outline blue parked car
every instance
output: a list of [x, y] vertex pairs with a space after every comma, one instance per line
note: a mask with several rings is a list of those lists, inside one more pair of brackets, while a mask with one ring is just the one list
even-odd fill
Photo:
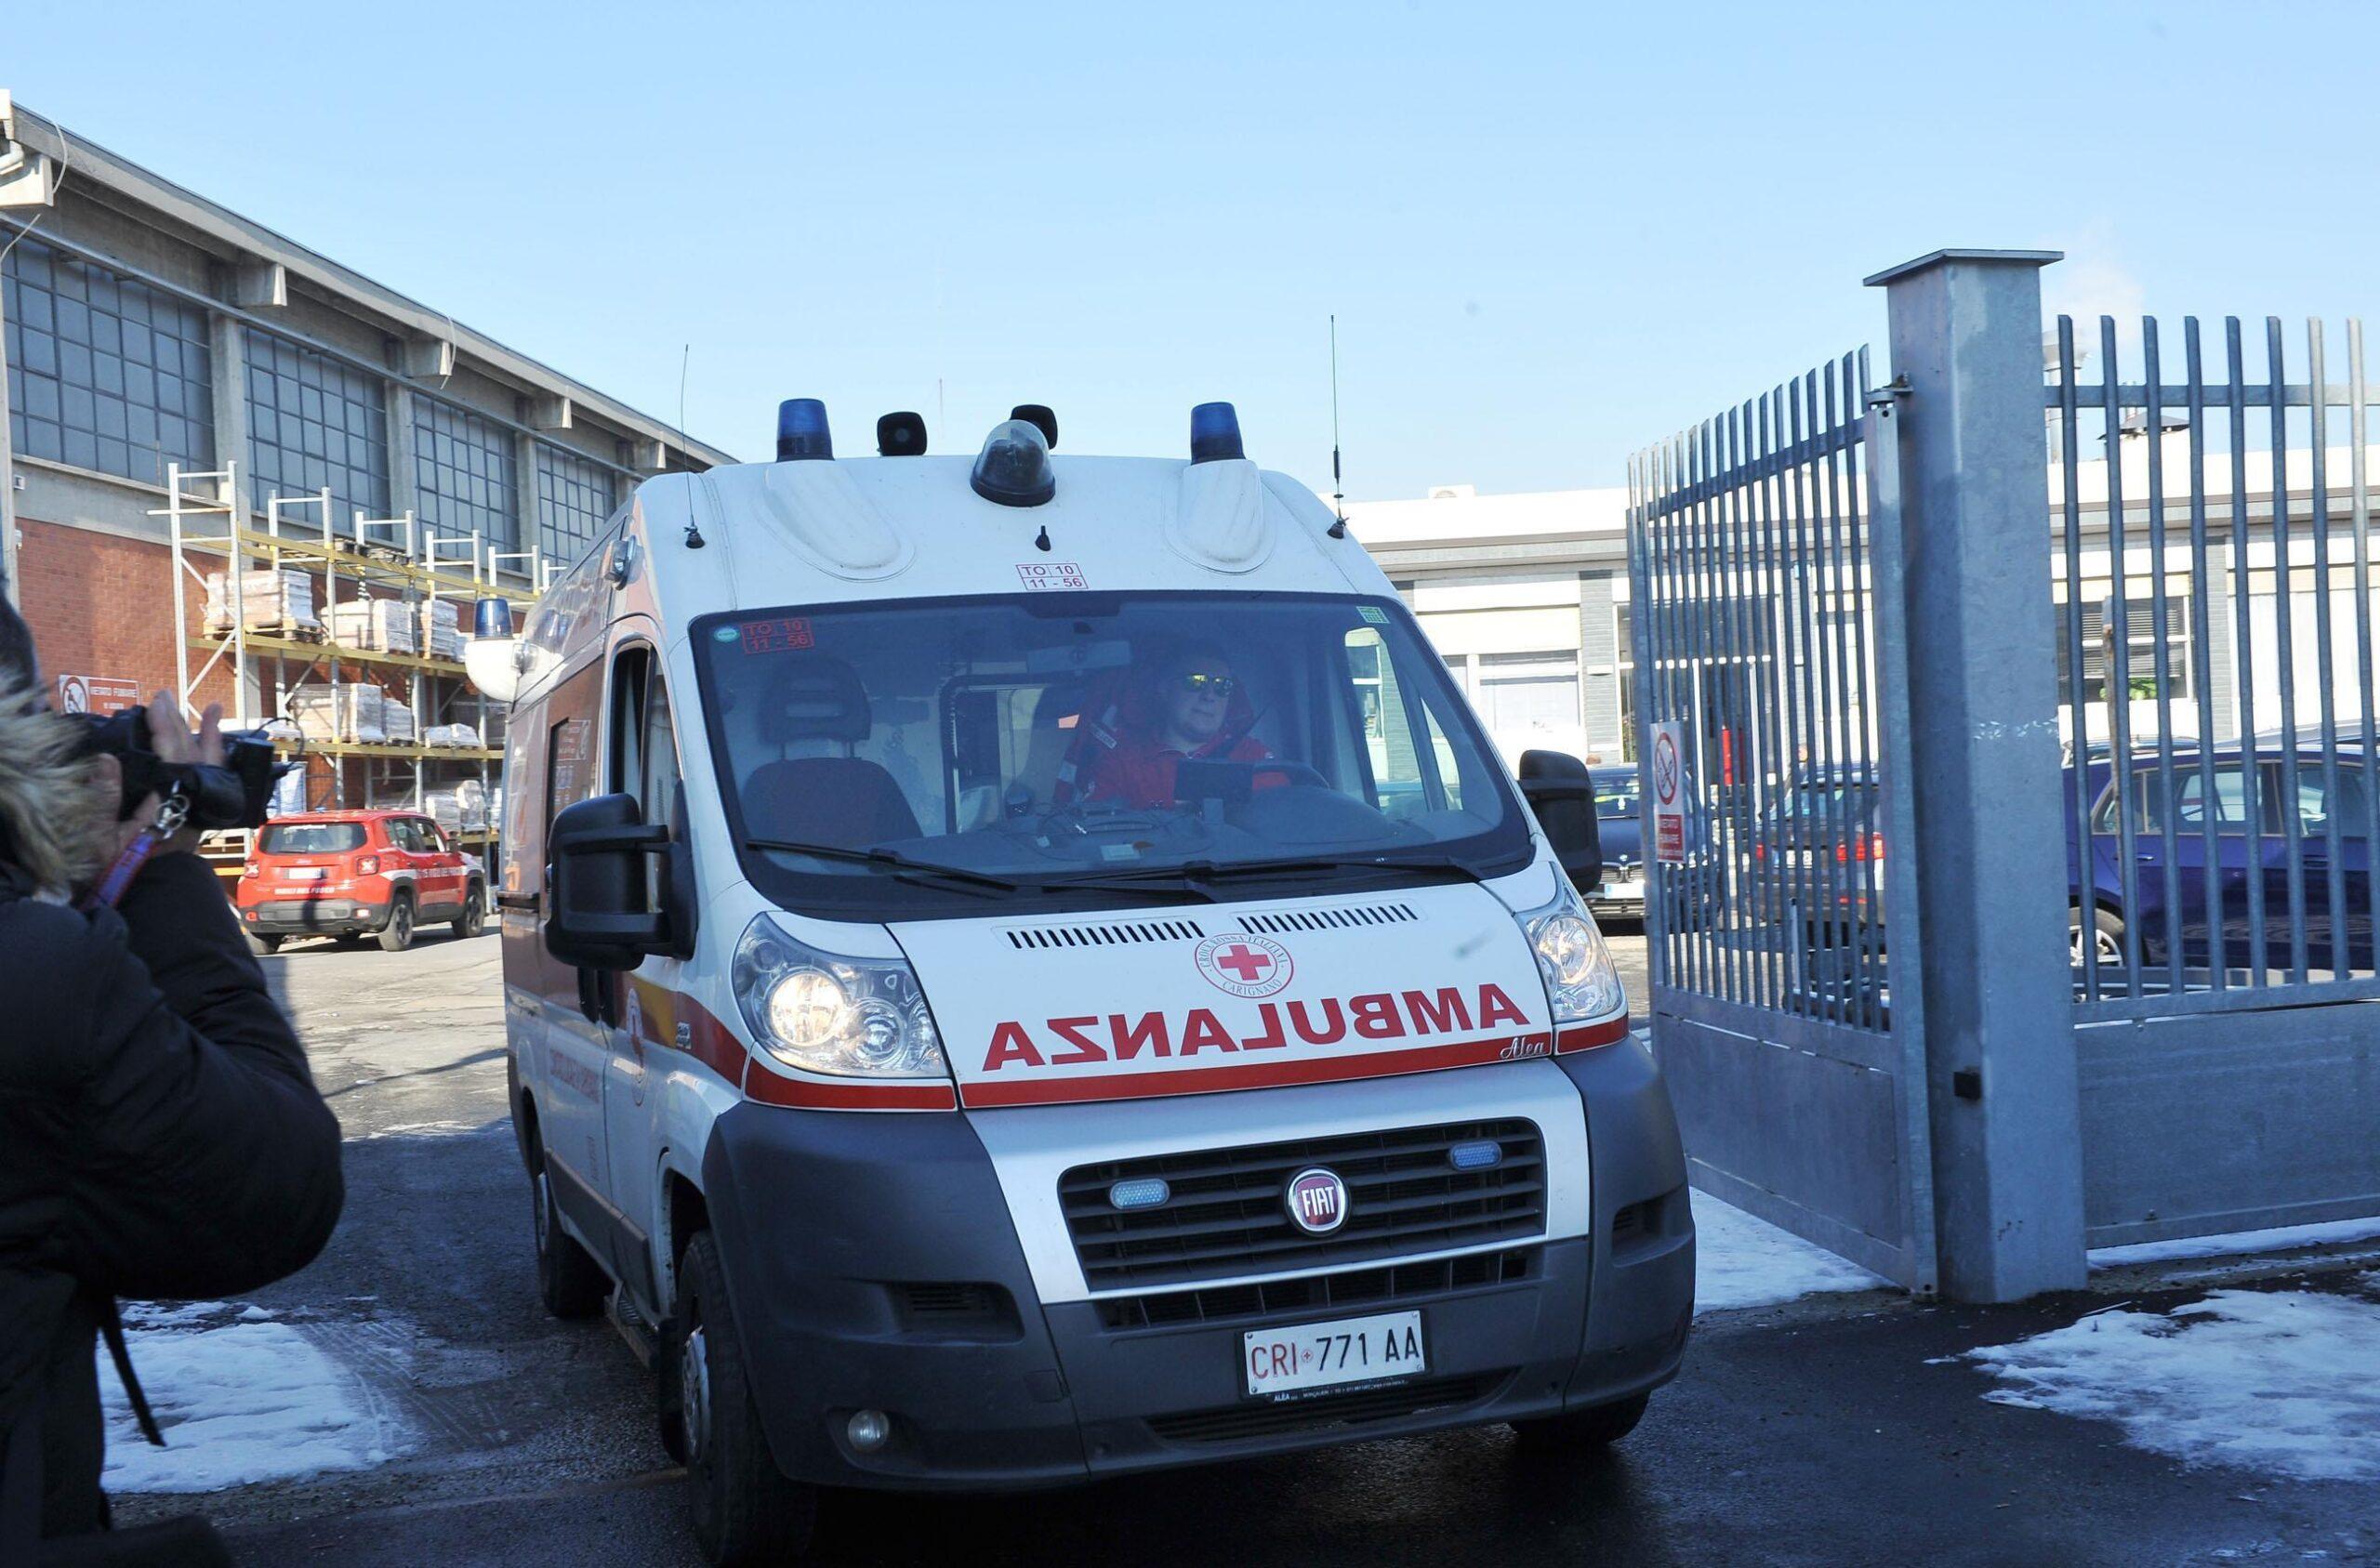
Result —
[[[2374, 960], [2369, 802], [2370, 773], [2362, 749], [2342, 738], [2336, 759], [2336, 796], [2331, 795], [2320, 747], [2271, 738], [2213, 747], [2175, 746], [2169, 796], [2153, 744], [2129, 758], [2135, 896], [2129, 907], [2123, 895], [2123, 842], [2111, 760], [2099, 746], [2082, 759], [2089, 809], [2089, 898], [2085, 900], [2072, 766], [2066, 771], [2071, 944], [2079, 967], [2088, 940], [2103, 966], [2122, 966], [2127, 925], [2135, 929], [2144, 965], [2164, 965], [2176, 941], [2184, 966], [2206, 967], [2215, 959], [2214, 931], [2221, 929], [2225, 966], [2289, 969], [2299, 928], [2291, 916], [2289, 812], [2296, 815], [2306, 965], [2331, 970], [2338, 937], [2330, 898], [2331, 824], [2337, 825], [2346, 968], [2369, 970]], [[2264, 951], [2252, 954], [2251, 887], [2262, 888]], [[2207, 825], [2214, 826], [2215, 894], [2209, 898]], [[2294, 751], [2294, 798], [2288, 794], [2285, 762]], [[2249, 779], [2254, 778], [2255, 822], [2248, 820]], [[2178, 887], [2167, 887], [2169, 856]]]

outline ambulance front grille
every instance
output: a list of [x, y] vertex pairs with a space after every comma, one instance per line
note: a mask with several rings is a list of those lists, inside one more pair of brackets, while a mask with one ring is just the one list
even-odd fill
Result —
[[1253, 1322], [1285, 1313], [1309, 1313], [1329, 1309], [1402, 1303], [1530, 1280], [1534, 1270], [1536, 1249], [1527, 1247], [1289, 1278], [1106, 1298], [1098, 1301], [1100, 1321], [1107, 1329], [1123, 1332]]
[[[1235, 1149], [1157, 1155], [1075, 1167], [1059, 1180], [1062, 1207], [1088, 1285], [1093, 1290], [1141, 1289], [1405, 1258], [1537, 1238], [1545, 1229], [1545, 1175], [1541, 1138], [1534, 1123], [1508, 1118], [1293, 1140]], [[1347, 1219], [1328, 1235], [1311, 1235], [1290, 1222], [1284, 1195], [1291, 1177], [1315, 1165], [1338, 1173], [1348, 1189]], [[1108, 1197], [1117, 1181], [1161, 1178], [1170, 1188], [1167, 1202], [1151, 1209], [1117, 1210]], [[1458, 1171], [1448, 1158], [1454, 1145], [1490, 1140], [1501, 1146], [1501, 1162], [1487, 1169]]]

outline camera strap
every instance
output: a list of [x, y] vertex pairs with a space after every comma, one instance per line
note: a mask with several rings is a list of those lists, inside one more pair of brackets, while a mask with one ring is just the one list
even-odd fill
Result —
[[178, 792], [161, 800], [155, 819], [129, 842], [83, 903], [86, 910], [117, 904], [141, 868], [184, 824], [189, 815], [189, 802]]

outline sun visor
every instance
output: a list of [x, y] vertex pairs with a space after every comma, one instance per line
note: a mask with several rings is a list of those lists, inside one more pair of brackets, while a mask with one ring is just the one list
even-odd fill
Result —
[[1275, 541], [1261, 473], [1254, 462], [1244, 459], [1220, 459], [1185, 465], [1181, 471], [1177, 511], [1163, 531], [1166, 543], [1177, 554], [1195, 564], [1223, 573], [1243, 573], [1258, 568], [1269, 558]]
[[888, 577], [906, 568], [914, 555], [914, 544], [891, 525], [841, 466], [828, 461], [772, 464], [763, 469], [765, 517], [781, 539], [822, 570], [852, 580]]

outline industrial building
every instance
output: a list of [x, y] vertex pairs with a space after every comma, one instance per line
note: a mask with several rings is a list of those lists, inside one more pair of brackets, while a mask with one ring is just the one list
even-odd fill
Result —
[[[2273, 731], [2289, 712], [2310, 727], [2325, 687], [2339, 722], [2360, 719], [2364, 682], [2352, 657], [2322, 662], [2326, 637], [2352, 648], [2359, 582], [2353, 541], [2371, 524], [2356, 495], [2357, 451], [2334, 441], [2322, 454], [2321, 520], [2335, 541], [2318, 562], [2313, 452], [2287, 449], [2281, 544], [2276, 546], [2272, 451], [2247, 450], [2234, 462], [2216, 435], [2203, 455], [2207, 491], [2221, 499], [2197, 520], [2205, 535], [2205, 600], [2193, 600], [2188, 428], [2176, 420], [2153, 439], [2137, 428], [2122, 433], [2117, 482], [2124, 528], [2125, 717], [2134, 739], [2237, 736], [2245, 717], [2258, 733]], [[1499, 494], [1448, 484], [1421, 499], [1346, 504], [1352, 528], [1395, 581], [1511, 762], [1531, 746], [1612, 761], [1633, 757], [1636, 731], [1625, 488]], [[2064, 549], [2065, 474], [2053, 415], [2049, 483], [2043, 499], [2043, 594], [2053, 612], [2062, 738], [2071, 743], [2072, 648], [2080, 642], [2085, 743], [2109, 735], [2108, 606], [2116, 587], [2109, 532], [2110, 464], [2093, 450], [2077, 465], [2073, 498], [2081, 601], [2072, 604], [2052, 558]], [[1738, 604], [1746, 632], [1765, 658], [1786, 640], [1770, 626], [1788, 596], [1755, 565], [1712, 560], [1709, 592]], [[2290, 665], [2294, 708], [2282, 702], [2282, 664]], [[2152, 530], [2150, 496], [2160, 496], [2162, 535]], [[2276, 562], [2285, 547], [2292, 569], [2285, 590]], [[2327, 613], [2314, 585], [2327, 576]]]
[[[295, 692], [386, 696], [392, 719], [377, 739], [312, 746], [311, 804], [366, 804], [363, 797], [420, 791], [484, 767], [498, 737], [461, 680], [444, 629], [475, 591], [532, 599], [555, 562], [566, 567], [641, 476], [732, 461], [730, 456], [33, 112], [0, 91], [0, 322], [5, 322], [6, 420], [0, 423], [0, 535], [10, 589], [33, 629], [61, 705], [106, 707], [176, 684], [253, 721], [286, 714]], [[207, 624], [207, 576], [224, 572], [235, 547], [250, 579], [289, 573], [288, 626], [258, 613], [254, 581], [240, 594], [242, 613]], [[453, 719], [479, 744], [433, 748], [422, 737]], [[442, 600], [446, 622], [416, 617], [413, 602]], [[333, 628], [327, 611], [350, 600], [360, 610]]]

